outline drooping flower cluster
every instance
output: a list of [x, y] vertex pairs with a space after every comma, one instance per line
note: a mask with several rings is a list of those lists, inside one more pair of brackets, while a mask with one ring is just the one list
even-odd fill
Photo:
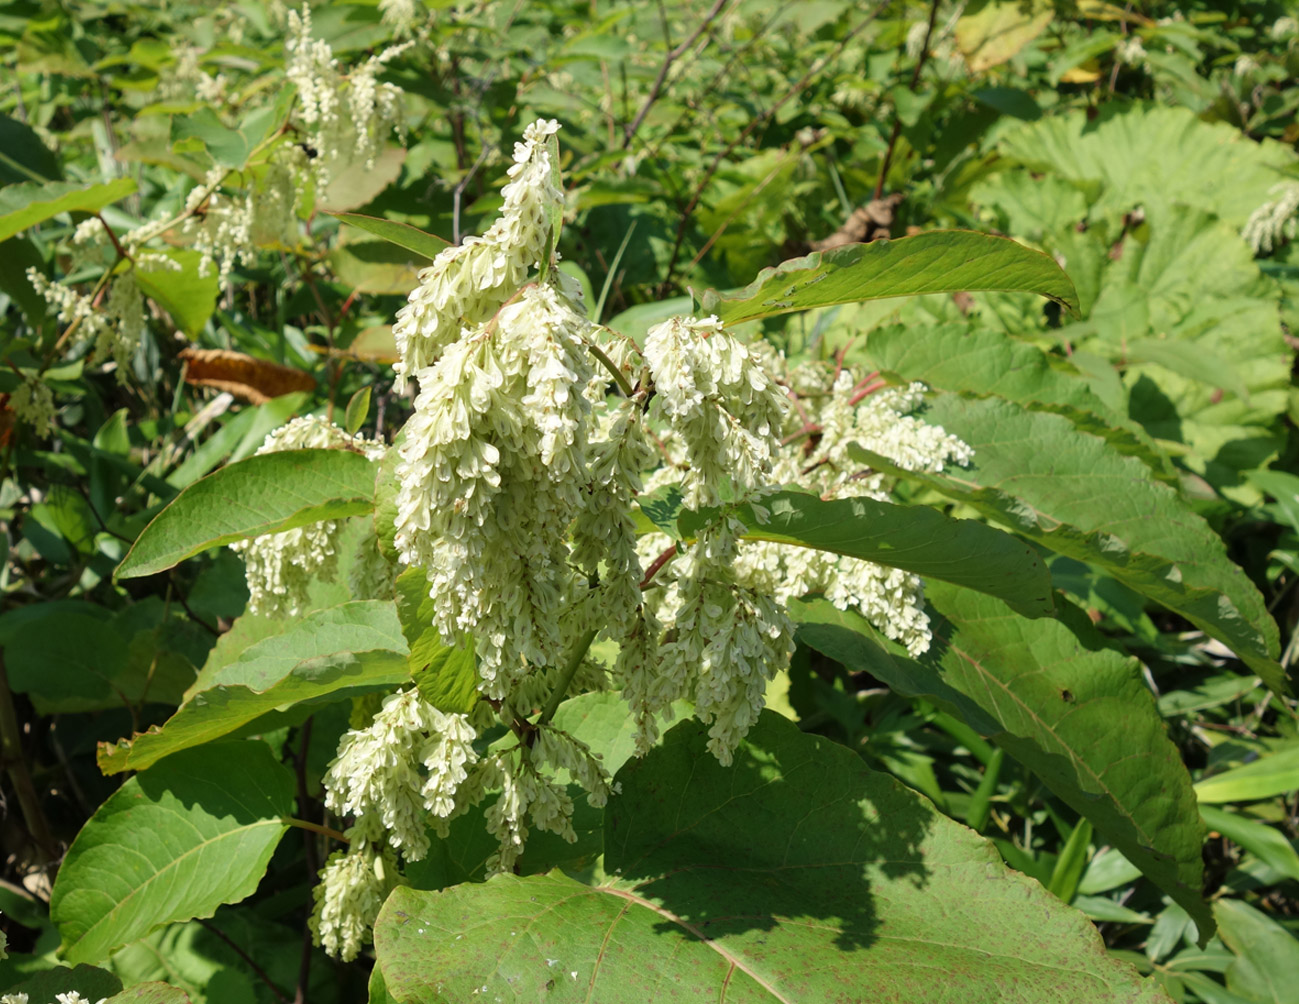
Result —
[[[55, 994], [54, 1004], [91, 1004], [90, 1000], [76, 991]], [[0, 994], [0, 1004], [29, 1004], [29, 995], [25, 992]], [[108, 998], [101, 998], [94, 1004], [107, 1004]]]
[[340, 751], [324, 779], [327, 806], [342, 815], [377, 819], [389, 844], [409, 861], [421, 860], [430, 844], [426, 829], [429, 814], [444, 822], [454, 811], [456, 790], [467, 775], [466, 769], [479, 759], [471, 744], [477, 734], [464, 715], [445, 714], [430, 704], [413, 688], [389, 696], [368, 728], [349, 731], [340, 745]]
[[113, 278], [107, 286], [107, 292], [99, 302], [79, 292], [71, 286], [49, 280], [35, 268], [28, 268], [26, 275], [33, 288], [56, 310], [59, 323], [69, 326], [76, 323], [77, 343], [92, 341], [94, 345], [89, 358], [90, 365], [96, 365], [111, 357], [116, 364], [116, 373], [118, 381], [125, 384], [131, 361], [143, 335], [145, 325], [142, 300], [133, 270], [128, 270]]
[[1241, 235], [1257, 254], [1266, 254], [1271, 252], [1287, 239], [1293, 240], [1299, 233], [1299, 181], [1284, 181], [1273, 186], [1268, 194], [1276, 196], [1257, 208], [1251, 215], [1242, 229]]
[[47, 436], [55, 424], [56, 408], [52, 390], [48, 384], [37, 377], [24, 374], [24, 379], [9, 397], [8, 406], [18, 420], [30, 426], [38, 436]]
[[314, 943], [342, 961], [352, 961], [371, 939], [373, 926], [386, 897], [401, 881], [395, 854], [384, 845], [381, 828], [373, 817], [363, 817], [345, 833], [350, 842], [347, 849], [331, 854], [321, 871], [320, 880], [313, 889], [314, 906], [311, 921]]
[[[790, 373], [765, 342], [746, 346], [713, 317], [675, 317], [649, 330], [642, 349], [587, 321], [572, 282], [553, 267], [554, 227], [564, 205], [554, 160], [554, 122], [536, 122], [516, 147], [500, 217], [485, 234], [443, 251], [425, 272], [393, 326], [402, 355], [398, 376], [419, 386], [398, 452], [394, 548], [400, 563], [424, 572], [434, 624], [444, 642], [474, 656], [480, 700], [468, 714], [441, 710], [407, 687], [346, 735], [324, 780], [330, 809], [354, 819], [351, 850], [330, 860], [317, 901], [318, 928], [325, 947], [339, 955], [359, 950], [391, 872], [385, 854], [420, 860], [450, 820], [483, 801], [485, 826], [499, 841], [488, 872], [512, 870], [534, 829], [573, 839], [573, 785], [598, 807], [615, 788], [598, 755], [549, 720], [563, 695], [603, 686], [609, 672], [586, 657], [593, 638], [618, 646], [611, 676], [631, 708], [641, 753], [655, 742], [659, 723], [683, 700], [708, 727], [710, 752], [726, 764], [763, 709], [767, 684], [788, 664], [794, 631], [783, 601], [816, 590], [857, 609], [915, 653], [929, 643], [917, 579], [865, 562], [749, 541], [750, 522], [771, 518], [763, 500], [782, 482], [799, 482], [826, 497], [884, 496], [883, 478], [863, 473], [848, 448], [855, 441], [913, 469], [936, 470], [970, 456], [963, 443], [911, 417], [921, 388], [897, 389], [822, 369]], [[674, 485], [699, 522], [687, 541], [651, 533], [637, 540], [636, 500], [644, 491]], [[499, 724], [509, 731], [489, 747], [482, 735]]]
[[[925, 386], [887, 387], [873, 374], [859, 382], [851, 370], [840, 370], [826, 387], [827, 372], [814, 363], [786, 375], [800, 408], [785, 425], [786, 441], [769, 471], [771, 482], [797, 484], [827, 499], [858, 497], [887, 500], [883, 474], [865, 473], [851, 455], [852, 444], [874, 451], [906, 470], [941, 471], [946, 464], [964, 464], [972, 455], [968, 446], [942, 429], [913, 418]], [[753, 540], [738, 543], [721, 537], [721, 547], [735, 548], [729, 568], [735, 595], [763, 615], [759, 621], [768, 627], [779, 624], [783, 602], [810, 594], [822, 594], [841, 609], [855, 609], [915, 657], [929, 649], [930, 633], [920, 578], [913, 573], [834, 553]], [[675, 639], [662, 653], [662, 666], [627, 665], [626, 691], [639, 723], [638, 742], [644, 747], [656, 738], [652, 718], [674, 700], [691, 699], [703, 706], [687, 685], [688, 670], [663, 671], [682, 646], [681, 638], [695, 631], [700, 603], [699, 556], [694, 551], [673, 562], [661, 577], [664, 587], [655, 612]], [[725, 692], [731, 703], [714, 708], [713, 749], [722, 758], [747, 728], [737, 687]], [[670, 543], [663, 533], [642, 539], [643, 559]], [[685, 483], [683, 473], [668, 466], [652, 479], [656, 484]], [[700, 650], [710, 666], [714, 658], [698, 642], [681, 653], [682, 661], [698, 660]], [[716, 650], [721, 633], [706, 621], [699, 636]], [[770, 630], [767, 656], [781, 664], [777, 634]], [[749, 693], [761, 708], [759, 681], [751, 679]], [[738, 735], [725, 733], [727, 720], [737, 723]], [[754, 630], [747, 646], [756, 650], [760, 633]], [[719, 690], [711, 681], [703, 693], [711, 698]], [[782, 364], [773, 353], [766, 353], [769, 364]], [[776, 603], [774, 610], [762, 610], [765, 603]]]
[[551, 666], [562, 658], [561, 612], [575, 582], [568, 561], [567, 529], [583, 508], [582, 485], [587, 463], [586, 421], [591, 403], [579, 392], [590, 376], [591, 362], [584, 339], [589, 325], [560, 294], [549, 286], [531, 285], [492, 319], [447, 348], [437, 363], [418, 372], [421, 389], [399, 453], [396, 546], [402, 562], [423, 568], [428, 576], [436, 623], [445, 638], [462, 643], [473, 637], [486, 696], [503, 700], [529, 665]]
[[[251, 613], [294, 616], [306, 606], [309, 587], [313, 581], [332, 581], [337, 575], [339, 554], [336, 548], [343, 521], [326, 520], [274, 534], [268, 534], [231, 543], [231, 549], [243, 555], [250, 598], [248, 608]], [[383, 444], [351, 436], [325, 419], [317, 416], [303, 416], [268, 434], [257, 455], [300, 449], [349, 449], [362, 452], [372, 459], [382, 457]], [[369, 535], [369, 546], [375, 550], [374, 536]]]
[[462, 244], [446, 248], [420, 275], [420, 285], [411, 293], [407, 304], [398, 314], [392, 331], [401, 357], [395, 366], [397, 389], [402, 391], [407, 380], [434, 362], [448, 345], [460, 338], [462, 330], [482, 325], [522, 286], [529, 274], [539, 266], [553, 229], [553, 218], [564, 206], [548, 141], [559, 128], [554, 120], [536, 122], [526, 128], [523, 142], [515, 144], [514, 161], [508, 172], [510, 180], [502, 190], [504, 203], [501, 215], [482, 237], [468, 237]]
[[358, 163], [372, 169], [384, 139], [391, 131], [401, 133], [404, 127], [401, 112], [402, 90], [394, 84], [378, 82], [377, 77], [385, 65], [408, 47], [409, 43], [389, 47], [346, 74], [341, 71], [329, 43], [312, 37], [310, 8], [304, 4], [301, 12], [289, 11], [285, 76], [297, 88], [298, 115], [307, 132], [307, 144], [316, 152], [310, 167], [320, 188], [349, 167]]

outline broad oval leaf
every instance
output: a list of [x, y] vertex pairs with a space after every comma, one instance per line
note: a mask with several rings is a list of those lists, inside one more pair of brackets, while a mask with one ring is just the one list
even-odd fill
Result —
[[[999, 597], [1028, 617], [1049, 616], [1053, 609], [1049, 574], [1034, 548], [1001, 531], [974, 520], [955, 519], [927, 506], [898, 505], [866, 498], [823, 500], [817, 495], [784, 490], [763, 498], [760, 504], [768, 512], [759, 516], [748, 503], [736, 508], [733, 514], [747, 526], [744, 538], [809, 547], [861, 559], [950, 582]], [[687, 537], [716, 517], [717, 509], [696, 511], [682, 510], [676, 521], [679, 529]]]
[[935, 231], [895, 240], [881, 240], [866, 244], [851, 244], [804, 256], [761, 271], [750, 285], [727, 297], [711, 291], [703, 296], [702, 310], [716, 314], [726, 326], [789, 312], [867, 300], [931, 293], [966, 291], [1026, 291], [1046, 296], [1076, 315], [1079, 309], [1078, 296], [1070, 279], [1051, 257], [1006, 238], [966, 231]]
[[857, 448], [856, 452], [874, 468], [925, 484], [1057, 552], [1088, 563], [1145, 596], [1179, 614], [1227, 645], [1272, 688], [1289, 694], [1288, 679], [1276, 660], [1279, 649], [1277, 630], [1255, 585], [1228, 558], [1221, 538], [1170, 486], [1154, 481], [1145, 465], [1112, 449], [1102, 438], [1084, 432], [1062, 416], [1030, 411], [1003, 399], [976, 400], [941, 393], [930, 400], [930, 416], [973, 448], [975, 458], [968, 468], [931, 474], [901, 470], [885, 458]]
[[422, 231], [412, 225], [356, 213], [339, 212], [330, 214], [343, 222], [359, 228], [397, 246], [413, 252], [431, 261], [443, 250], [451, 245], [443, 238]]
[[1192, 783], [1144, 681], [1137, 660], [1109, 649], [1089, 650], [1060, 620], [1026, 621], [994, 599], [941, 584], [929, 584], [926, 598], [950, 623], [928, 660], [946, 684], [966, 695], [1000, 724], [993, 741], [1040, 777], [1057, 796], [1094, 825], [1101, 834], [1196, 920], [1202, 940], [1212, 935], [1212, 916], [1203, 899], [1202, 827]]
[[168, 755], [243, 731], [263, 716], [397, 686], [409, 677], [407, 648], [392, 601], [355, 601], [313, 612], [299, 619], [277, 623], [284, 631], [256, 640], [236, 656], [223, 649], [215, 655], [213, 673], [207, 666], [182, 705], [167, 722], [115, 744], [100, 743], [97, 764], [105, 774], [146, 769]]
[[1010, 986], [1022, 1002], [1156, 1002], [1164, 999], [1155, 985], [1107, 955], [1102, 941], [1083, 915], [1067, 907], [1035, 882], [1004, 867], [991, 844], [937, 812], [927, 800], [885, 775], [868, 770], [858, 755], [766, 712], [738, 750], [733, 767], [722, 767], [706, 752], [707, 728], [691, 720], [669, 731], [660, 747], [619, 771], [622, 793], [610, 800], [605, 819], [606, 883], [588, 886], [557, 872], [523, 878], [510, 875], [434, 893], [398, 888], [389, 898], [375, 926], [376, 953], [388, 994], [404, 1004], [483, 999], [628, 1002], [664, 999], [665, 988], [680, 1000], [844, 1004], [867, 1000], [950, 1001], [956, 985], [963, 1000], [1001, 1000]]
[[286, 451], [253, 456], [219, 470], [187, 487], [146, 527], [114, 574], [117, 579], [145, 576], [162, 571], [208, 549], [243, 539], [279, 532], [328, 519], [338, 519], [370, 512], [374, 506], [375, 465], [362, 455], [345, 450], [312, 449]]
[[271, 855], [287, 827], [283, 820], [293, 809], [294, 780], [265, 744], [251, 740], [182, 751], [128, 781], [97, 810], [75, 839], [59, 871], [51, 899], [51, 918], [62, 933], [64, 957], [73, 962], [95, 962], [164, 924], [212, 915], [219, 905], [240, 901], [256, 889]]
[[[170, 265], [159, 263], [155, 259], [135, 267], [135, 277], [140, 289], [169, 313], [178, 328], [191, 337], [197, 336], [205, 327], [215, 308], [219, 289], [218, 276], [215, 270], [203, 271], [200, 266], [201, 254], [191, 249], [167, 249], [149, 254], [163, 256], [170, 261]], [[314, 388], [314, 381], [309, 385]]]
[[0, 241], [4, 241], [15, 234], [64, 212], [95, 212], [137, 190], [136, 182], [128, 178], [120, 178], [113, 181], [87, 187], [74, 182], [28, 183], [4, 187], [0, 192]]

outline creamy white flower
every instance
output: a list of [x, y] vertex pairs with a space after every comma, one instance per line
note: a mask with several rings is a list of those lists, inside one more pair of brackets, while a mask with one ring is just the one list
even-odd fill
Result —
[[515, 145], [514, 162], [508, 172], [510, 180], [503, 190], [504, 205], [500, 216], [482, 237], [468, 237], [462, 244], [444, 249], [420, 275], [420, 283], [398, 315], [392, 329], [401, 359], [394, 367], [398, 392], [410, 377], [434, 363], [442, 351], [468, 328], [475, 328], [489, 319], [519, 288], [539, 264], [552, 235], [554, 214], [564, 205], [557, 178], [558, 165], [552, 164], [548, 140], [560, 127], [553, 121], [538, 121], [526, 128], [524, 142]]
[[297, 89], [296, 113], [307, 133], [307, 142], [315, 152], [310, 167], [318, 188], [324, 188], [333, 178], [356, 163], [372, 169], [383, 139], [391, 132], [403, 135], [401, 100], [403, 92], [395, 85], [376, 81], [384, 65], [409, 47], [410, 42], [388, 48], [344, 74], [328, 43], [312, 37], [310, 6], [304, 5], [301, 12], [288, 11], [285, 76]]
[[443, 829], [442, 821], [453, 814], [457, 789], [478, 757], [472, 746], [477, 733], [464, 715], [445, 714], [430, 704], [413, 688], [390, 695], [367, 728], [349, 730], [341, 740], [337, 758], [331, 763], [324, 780], [326, 805], [336, 813], [368, 818], [380, 823], [389, 843], [410, 861], [420, 860], [430, 847], [426, 828], [431, 822]]
[[591, 364], [586, 341], [589, 324], [550, 287], [529, 286], [489, 322], [448, 347], [435, 364], [419, 373], [420, 392], [400, 450], [395, 544], [402, 562], [425, 569], [434, 603], [434, 622], [449, 643], [474, 639], [485, 694], [501, 700], [529, 665], [552, 665], [562, 657], [560, 614], [575, 574], [569, 564], [568, 528], [583, 508], [582, 488], [587, 466], [586, 418], [591, 405], [580, 391], [590, 378]]
[[373, 925], [387, 896], [401, 881], [395, 856], [384, 846], [377, 826], [370, 820], [363, 820], [346, 832], [350, 842], [347, 850], [333, 853], [322, 868], [319, 880], [313, 889], [313, 910], [310, 921], [314, 944], [325, 947], [326, 953], [345, 962], [355, 959], [364, 945], [371, 941]]
[[1275, 196], [1253, 212], [1242, 229], [1241, 235], [1257, 254], [1270, 253], [1287, 239], [1294, 239], [1299, 231], [1299, 181], [1284, 181], [1274, 185], [1268, 193]]
[[645, 343], [645, 356], [650, 368], [656, 393], [651, 403], [650, 417], [666, 422], [683, 440], [687, 465], [681, 481], [686, 506], [693, 509], [720, 503], [719, 486], [729, 481], [737, 497], [762, 485], [770, 469], [778, 434], [787, 410], [787, 399], [741, 343], [723, 329], [716, 316], [703, 319], [675, 318], [649, 329]]

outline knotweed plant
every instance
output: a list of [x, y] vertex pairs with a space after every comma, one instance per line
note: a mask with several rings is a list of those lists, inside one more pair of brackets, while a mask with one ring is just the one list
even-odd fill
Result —
[[[316, 893], [315, 930], [328, 952], [355, 958], [403, 862], [421, 861], [454, 818], [487, 801], [483, 819], [498, 843], [487, 872], [511, 872], [535, 829], [574, 841], [572, 783], [598, 808], [615, 789], [599, 753], [551, 722], [562, 698], [584, 690], [617, 689], [628, 702], [641, 754], [656, 742], [659, 723], [686, 706], [709, 727], [709, 751], [725, 765], [764, 707], [767, 684], [788, 664], [794, 631], [782, 601], [814, 591], [859, 611], [917, 655], [930, 636], [917, 577], [858, 560], [745, 540], [748, 528], [734, 513], [745, 504], [762, 520], [765, 500], [783, 482], [826, 497], [886, 497], [885, 480], [851, 461], [846, 444], [859, 441], [905, 467], [934, 471], [971, 455], [964, 444], [913, 417], [922, 387], [890, 389], [845, 370], [787, 369], [780, 354], [737, 338], [714, 316], [676, 316], [650, 329], [641, 346], [589, 320], [576, 284], [556, 268], [555, 240], [564, 209], [555, 122], [537, 121], [516, 145], [500, 216], [486, 232], [438, 254], [396, 319], [398, 385], [417, 388], [412, 414], [395, 449], [393, 552], [397, 564], [423, 580], [434, 627], [446, 646], [472, 655], [478, 698], [471, 711], [447, 711], [410, 685], [388, 696], [372, 720], [348, 731], [325, 778], [326, 806], [351, 821], [348, 848], [329, 858]], [[298, 609], [311, 576], [333, 574], [335, 525], [323, 523], [242, 544], [255, 608]], [[688, 540], [636, 532], [635, 503], [647, 491], [670, 492], [703, 522]], [[263, 451], [308, 445], [369, 450], [316, 419], [271, 435]], [[597, 639], [614, 655], [597, 662], [590, 650]]]

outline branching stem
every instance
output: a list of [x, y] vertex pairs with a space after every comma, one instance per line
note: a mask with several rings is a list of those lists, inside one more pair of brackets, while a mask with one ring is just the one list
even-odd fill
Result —
[[593, 355], [613, 377], [623, 395], [629, 399], [634, 396], [634, 391], [627, 379], [603, 350], [592, 342], [588, 342], [588, 347]]
[[596, 637], [598, 630], [589, 630], [579, 639], [572, 652], [555, 689], [537, 720], [537, 725], [545, 725], [553, 718], [590, 646]]

